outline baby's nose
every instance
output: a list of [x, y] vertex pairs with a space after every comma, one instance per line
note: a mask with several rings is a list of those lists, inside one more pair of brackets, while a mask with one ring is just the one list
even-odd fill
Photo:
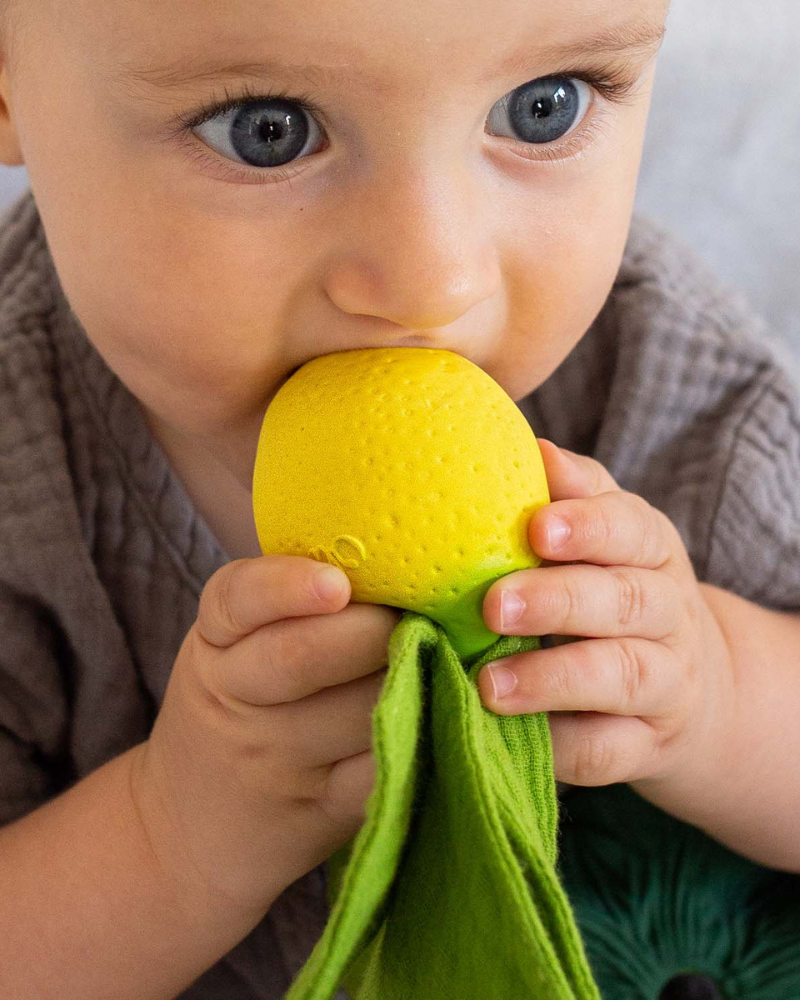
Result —
[[427, 173], [393, 170], [382, 181], [363, 186], [345, 211], [346, 217], [325, 275], [325, 290], [332, 303], [348, 314], [378, 317], [405, 328], [422, 330], [447, 326], [498, 292], [502, 282], [498, 247], [494, 243], [487, 210], [469, 180], [446, 175], [444, 171]]

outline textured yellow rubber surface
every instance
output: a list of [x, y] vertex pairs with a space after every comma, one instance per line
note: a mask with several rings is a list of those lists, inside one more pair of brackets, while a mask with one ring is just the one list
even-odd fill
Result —
[[489, 585], [500, 576], [539, 564], [527, 540], [527, 525], [533, 511], [550, 501], [543, 464], [533, 431], [511, 398], [480, 368], [453, 352], [422, 348], [378, 348], [325, 354], [305, 364], [277, 392], [263, 420], [253, 480], [253, 505], [262, 552], [305, 556], [339, 565], [350, 577], [353, 601], [390, 605], [419, 612], [441, 624], [460, 656], [470, 656], [488, 647], [497, 637], [483, 623], [482, 602]]

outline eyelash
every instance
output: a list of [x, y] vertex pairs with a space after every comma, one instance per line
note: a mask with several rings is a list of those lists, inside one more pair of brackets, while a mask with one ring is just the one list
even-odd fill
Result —
[[[257, 183], [270, 183], [290, 180], [299, 171], [278, 167], [262, 170], [226, 160], [203, 143], [199, 146], [194, 142], [193, 130], [213, 118], [249, 101], [287, 100], [298, 106], [324, 126], [326, 115], [310, 94], [278, 90], [259, 92], [244, 84], [237, 93], [229, 93], [225, 87], [223, 97], [214, 96], [193, 111], [176, 117], [168, 137], [187, 144], [189, 153], [201, 163], [224, 171], [226, 179], [240, 181], [249, 179]], [[638, 80], [607, 67], [595, 70], [567, 71], [549, 75], [563, 79], [578, 79], [588, 84], [610, 104], [620, 106], [629, 104]], [[567, 135], [562, 141], [535, 147], [538, 151], [536, 156], [520, 155], [530, 160], [550, 162], [568, 160], [593, 142], [601, 132], [607, 116], [603, 109], [591, 115], [589, 120]], [[256, 180], [252, 169], [256, 169]]]

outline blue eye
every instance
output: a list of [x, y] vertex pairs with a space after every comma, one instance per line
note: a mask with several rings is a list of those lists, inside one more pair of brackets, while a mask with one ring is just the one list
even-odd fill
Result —
[[577, 78], [553, 77], [542, 77], [524, 84], [504, 97], [494, 105], [487, 119], [487, 125], [491, 134], [508, 136], [530, 144], [545, 144], [554, 142], [564, 137], [576, 128], [584, 118], [591, 103], [591, 89], [587, 83]]
[[280, 98], [254, 100], [231, 107], [193, 128], [208, 145], [224, 155], [255, 167], [280, 167], [314, 150], [323, 132], [312, 117], [298, 103]]

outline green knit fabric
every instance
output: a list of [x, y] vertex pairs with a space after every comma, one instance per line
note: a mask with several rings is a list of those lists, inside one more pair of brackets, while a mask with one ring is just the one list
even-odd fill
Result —
[[473, 663], [461, 663], [442, 629], [425, 616], [406, 612], [390, 637], [388, 674], [373, 719], [373, 745], [377, 768], [376, 782], [367, 806], [367, 820], [350, 846], [332, 859], [330, 888], [332, 911], [322, 937], [287, 995], [287, 1000], [328, 1000], [340, 985], [356, 1000], [600, 1000], [573, 916], [555, 870], [558, 814], [549, 730], [545, 714], [501, 717], [482, 707], [475, 681], [483, 663], [538, 646], [536, 638], [502, 637]]
[[657, 1000], [663, 995], [688, 998], [710, 995], [685, 989], [663, 992], [676, 976], [693, 972], [713, 981], [723, 1000], [798, 1000], [800, 996], [800, 876], [763, 867], [731, 851], [696, 828], [682, 822], [649, 804], [624, 784], [600, 788], [572, 788], [565, 797], [561, 809], [559, 871], [583, 934], [583, 939], [604, 1000]]

